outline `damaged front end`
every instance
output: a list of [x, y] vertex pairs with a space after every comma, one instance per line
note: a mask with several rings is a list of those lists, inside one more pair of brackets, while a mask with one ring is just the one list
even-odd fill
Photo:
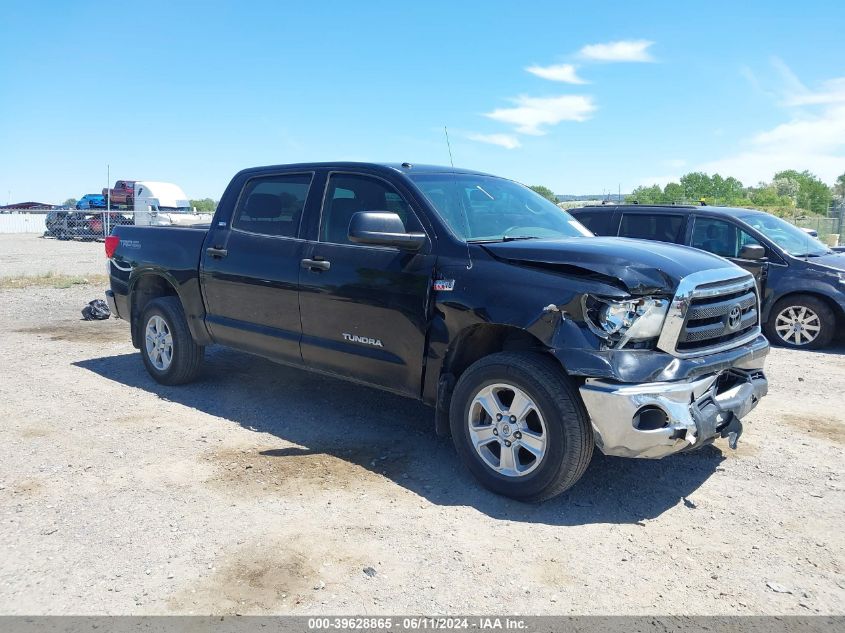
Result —
[[[769, 388], [762, 367], [770, 346], [761, 332], [758, 294], [754, 278], [744, 270], [704, 252], [655, 243], [596, 239], [560, 242], [527, 241], [485, 244], [483, 250], [531, 275], [530, 282], [512, 286], [508, 302], [498, 301], [499, 287], [494, 278], [482, 287], [491, 289], [483, 308], [458, 310], [459, 296], [441, 304], [450, 323], [459, 323], [470, 314], [495, 323], [516, 323], [543, 346], [577, 383], [600, 450], [614, 456], [656, 458], [707, 445], [719, 437], [726, 437], [733, 448], [742, 431], [741, 419], [757, 406]], [[476, 276], [486, 273], [485, 260], [478, 258]], [[531, 306], [531, 318], [525, 318], [525, 306]]]
[[660, 458], [676, 452], [709, 444], [717, 437], [728, 437], [733, 449], [742, 431], [741, 418], [751, 411], [767, 393], [768, 383], [762, 371], [731, 370], [688, 381], [627, 384], [598, 379], [587, 379], [579, 390], [591, 419], [597, 446], [604, 454], [625, 457]]
[[[660, 458], [676, 452], [709, 444], [717, 437], [728, 437], [731, 448], [735, 448], [742, 429], [741, 418], [749, 413], [768, 392], [768, 384], [761, 367], [769, 346], [761, 335], [759, 319], [759, 300], [754, 279], [746, 273], [721, 269], [713, 269], [694, 273], [682, 278], [670, 302], [651, 299], [605, 302], [608, 307], [595, 308], [602, 303], [586, 298], [584, 315], [588, 325], [599, 330], [608, 347], [621, 351], [630, 340], [648, 339], [648, 349], [629, 351], [628, 365], [647, 367], [651, 357], [666, 359], [660, 376], [671, 375], [677, 380], [647, 378], [635, 382], [629, 380], [636, 367], [627, 367], [627, 380], [617, 373], [607, 376], [585, 375], [580, 392], [591, 419], [597, 445], [605, 454], [628, 457]], [[641, 323], [650, 323], [638, 338], [637, 326]], [[607, 352], [599, 351], [595, 355], [607, 358]], [[612, 330], [619, 325], [622, 337]], [[732, 360], [726, 363], [726, 353]]]

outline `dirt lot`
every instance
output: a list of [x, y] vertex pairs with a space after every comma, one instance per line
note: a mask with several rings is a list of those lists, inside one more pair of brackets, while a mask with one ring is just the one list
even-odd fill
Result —
[[32, 234], [0, 234], [0, 277], [11, 277], [53, 274], [75, 275], [106, 274], [104, 254], [104, 246], [102, 242], [74, 240], [61, 241]]
[[[4, 424], [0, 460], [0, 612], [5, 614], [314, 613], [352, 613], [689, 614], [845, 614], [845, 459], [845, 348], [822, 354], [774, 349], [768, 363], [772, 393], [750, 417], [737, 452], [724, 444], [658, 462], [596, 457], [580, 484], [561, 497], [538, 507], [512, 502], [480, 490], [458, 463], [449, 442], [433, 437], [431, 412], [412, 401], [280, 366], [226, 349], [210, 349], [205, 371], [197, 384], [169, 389], [151, 381], [131, 345], [124, 321], [80, 322], [79, 309], [103, 289], [85, 286], [0, 290], [0, 412]], [[9, 258], [37, 262], [39, 273], [79, 265], [74, 274], [102, 272], [101, 244], [81, 245], [28, 239], [0, 241], [0, 275], [22, 274]]]

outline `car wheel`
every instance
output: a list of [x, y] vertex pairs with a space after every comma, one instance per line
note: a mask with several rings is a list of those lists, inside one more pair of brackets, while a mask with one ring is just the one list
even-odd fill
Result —
[[141, 352], [146, 369], [157, 382], [167, 385], [183, 384], [191, 381], [199, 374], [204, 354], [204, 347], [196, 344], [190, 333], [181, 303], [176, 297], [163, 297], [152, 301], [147, 305], [143, 313], [141, 324], [142, 329]]
[[821, 299], [808, 295], [794, 295], [780, 300], [774, 306], [766, 328], [766, 333], [770, 341], [779, 345], [793, 348], [810, 349], [823, 348], [829, 344], [835, 333], [836, 318], [831, 308]]
[[499, 494], [524, 501], [539, 502], [555, 496], [574, 485], [583, 474], [591, 458], [594, 440], [588, 416], [575, 387], [557, 362], [539, 353], [502, 352], [483, 358], [472, 365], [462, 374], [454, 390], [450, 408], [450, 422], [453, 441], [460, 458], [482, 485]]

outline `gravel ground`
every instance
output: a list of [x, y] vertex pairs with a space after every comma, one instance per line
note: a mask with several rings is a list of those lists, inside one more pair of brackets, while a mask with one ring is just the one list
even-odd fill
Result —
[[[537, 507], [506, 500], [480, 489], [458, 463], [449, 442], [433, 436], [431, 411], [412, 401], [215, 347], [197, 384], [163, 388], [147, 376], [123, 321], [80, 322], [79, 309], [103, 289], [80, 285], [69, 289], [0, 290], [0, 415], [4, 421], [0, 465], [0, 614], [334, 613], [703, 614], [845, 614], [845, 483], [843, 479], [845, 347], [824, 354], [773, 349], [768, 365], [771, 395], [750, 415], [737, 452], [722, 442], [701, 451], [653, 462], [596, 456], [582, 481], [565, 495]], [[5, 240], [0, 248], [0, 266], [6, 275], [9, 251], [16, 257], [32, 245], [7, 250]], [[55, 243], [57, 248], [78, 249], [87, 256], [89, 244]]]
[[0, 234], [0, 277], [9, 277], [42, 275], [50, 273], [68, 275], [106, 274], [104, 248], [102, 241], [87, 241], [75, 240], [61, 241], [51, 238], [44, 238], [39, 234]]

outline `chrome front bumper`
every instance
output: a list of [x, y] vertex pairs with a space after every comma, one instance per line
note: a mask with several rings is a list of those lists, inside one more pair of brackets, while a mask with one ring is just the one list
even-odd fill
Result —
[[730, 437], [733, 445], [742, 430], [740, 419], [753, 409], [767, 392], [768, 383], [762, 370], [732, 369], [687, 381], [626, 384], [599, 379], [588, 379], [580, 389], [581, 396], [590, 416], [598, 448], [606, 455], [629, 457], [658, 458], [684, 450], [709, 444], [717, 437]]

